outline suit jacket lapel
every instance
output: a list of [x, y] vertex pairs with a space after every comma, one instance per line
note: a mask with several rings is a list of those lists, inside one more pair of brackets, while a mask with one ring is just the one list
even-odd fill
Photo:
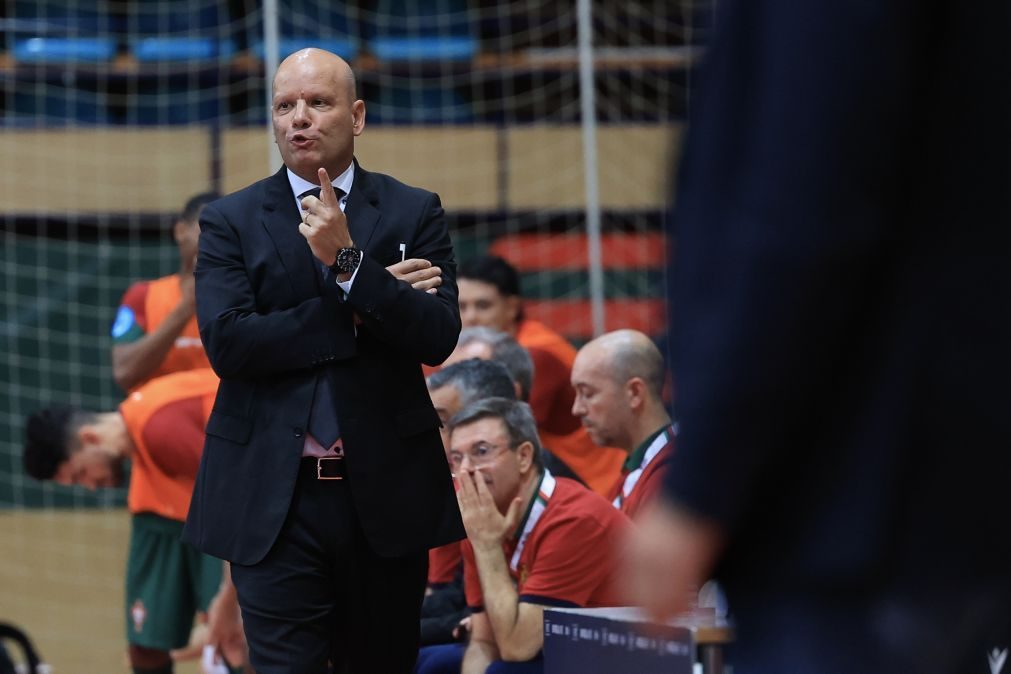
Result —
[[273, 241], [283, 265], [291, 281], [295, 295], [301, 297], [321, 292], [322, 275], [319, 262], [312, 254], [307, 242], [297, 228], [301, 220], [284, 166], [266, 181], [264, 202], [263, 225]]
[[359, 166], [355, 159], [355, 178], [345, 208], [345, 212], [351, 237], [358, 249], [365, 251], [380, 222], [381, 214], [377, 207], [378, 203], [378, 195], [371, 183], [370, 174]]

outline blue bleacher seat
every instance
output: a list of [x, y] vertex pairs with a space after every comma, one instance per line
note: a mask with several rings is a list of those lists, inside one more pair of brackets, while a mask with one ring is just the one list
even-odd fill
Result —
[[[358, 47], [355, 42], [349, 39], [317, 37], [307, 37], [303, 38], [291, 37], [284, 37], [279, 40], [279, 52], [278, 57], [281, 61], [287, 56], [301, 49], [312, 47], [326, 50], [336, 54], [344, 59], [350, 61], [358, 55]], [[254, 43], [252, 51], [260, 59], [265, 58], [265, 47], [262, 40]]]
[[380, 59], [390, 61], [409, 60], [449, 61], [470, 60], [477, 52], [477, 40], [466, 36], [437, 36], [433, 37], [392, 37], [376, 38], [371, 41], [370, 46], [372, 53]]
[[234, 43], [230, 40], [219, 40], [207, 37], [151, 37], [138, 40], [133, 46], [132, 53], [139, 62], [195, 60], [204, 60], [232, 56], [235, 51]]
[[13, 50], [15, 59], [21, 62], [39, 63], [52, 62], [83, 61], [97, 62], [110, 60], [116, 55], [116, 45], [114, 40], [108, 38], [86, 37], [35, 37], [16, 41]]

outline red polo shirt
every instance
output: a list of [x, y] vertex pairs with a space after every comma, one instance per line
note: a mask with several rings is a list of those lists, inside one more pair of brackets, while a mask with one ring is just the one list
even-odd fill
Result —
[[[615, 550], [629, 524], [629, 519], [602, 497], [572, 480], [545, 475], [540, 492], [543, 497], [546, 482], [554, 480], [554, 490], [545, 501], [543, 511], [526, 537], [518, 558], [513, 560], [521, 536], [510, 539], [503, 546], [510, 573], [517, 585], [520, 601], [545, 605], [591, 607], [614, 606], [622, 603], [617, 592], [617, 566]], [[483, 608], [483, 596], [471, 541], [465, 541], [461, 545], [463, 551], [465, 591], [468, 605], [474, 609]], [[532, 507], [518, 528], [518, 535], [531, 521]]]
[[455, 541], [448, 544], [429, 550], [429, 561], [428, 584], [434, 586], [447, 584], [452, 582], [462, 562], [461, 541]]

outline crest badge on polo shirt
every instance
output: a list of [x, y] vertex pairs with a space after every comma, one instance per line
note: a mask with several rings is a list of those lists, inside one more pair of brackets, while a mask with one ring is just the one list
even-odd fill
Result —
[[146, 608], [141, 600], [137, 599], [131, 607], [130, 611], [134, 632], [140, 633], [143, 629], [144, 624], [146, 620], [147, 614]]
[[529, 574], [529, 571], [525, 563], [520, 563], [518, 570], [518, 585], [522, 587], [525, 583]]

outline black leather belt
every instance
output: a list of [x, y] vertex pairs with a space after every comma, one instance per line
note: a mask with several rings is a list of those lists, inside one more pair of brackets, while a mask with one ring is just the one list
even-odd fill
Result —
[[344, 457], [340, 456], [329, 456], [325, 457], [302, 457], [301, 464], [301, 469], [314, 479], [321, 480], [341, 480], [345, 478], [344, 467]]

